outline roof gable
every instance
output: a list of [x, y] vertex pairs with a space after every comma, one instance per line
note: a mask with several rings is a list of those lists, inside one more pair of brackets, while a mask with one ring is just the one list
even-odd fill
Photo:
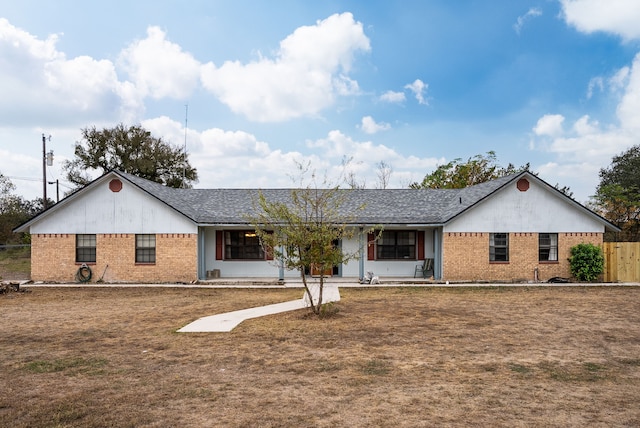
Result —
[[[527, 171], [482, 184], [495, 183], [494, 189], [483, 197], [474, 194], [470, 199], [474, 201], [449, 219], [447, 223], [451, 224], [464, 217], [466, 222], [470, 219], [469, 215], [485, 218], [483, 231], [494, 230], [487, 220], [489, 216], [499, 230], [501, 226], [503, 231], [526, 231], [530, 228], [537, 231], [544, 230], [548, 232], [555, 232], [564, 223], [563, 231], [583, 231], [587, 224], [596, 225], [610, 231], [620, 231], [617, 227], [604, 218], [587, 208], [537, 176]], [[502, 199], [502, 195], [511, 189], [515, 195], [524, 196], [518, 203], [514, 204]], [[518, 189], [517, 185], [522, 178], [531, 182], [532, 191]], [[538, 197], [535, 201], [530, 200], [527, 206], [527, 197], [538, 191]], [[511, 230], [506, 230], [518, 222], [512, 216], [518, 216], [522, 223]], [[493, 210], [486, 210], [484, 204], [497, 204]], [[467, 194], [473, 192], [475, 186], [464, 189]], [[481, 231], [475, 230], [467, 224], [466, 228], [470, 231]], [[542, 217], [548, 221], [540, 221]]]

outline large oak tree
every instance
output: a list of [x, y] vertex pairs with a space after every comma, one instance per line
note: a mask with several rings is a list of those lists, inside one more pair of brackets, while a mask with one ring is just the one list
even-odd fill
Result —
[[508, 175], [521, 172], [529, 169], [529, 163], [517, 169], [512, 163], [505, 167], [500, 166], [497, 162], [497, 157], [494, 151], [490, 151], [485, 155], [478, 154], [464, 162], [461, 158], [457, 158], [445, 164], [438, 166], [435, 171], [430, 174], [426, 175], [422, 182], [415, 182], [410, 185], [411, 188], [420, 189], [457, 189], [478, 184]]
[[173, 146], [161, 138], [152, 136], [150, 132], [138, 125], [128, 127], [119, 123], [116, 127], [99, 130], [95, 126], [82, 129], [82, 141], [76, 142], [74, 152], [75, 158], [65, 162], [63, 167], [67, 175], [67, 180], [79, 187], [85, 185], [91, 181], [91, 172], [97, 172], [101, 174], [114, 169], [133, 174], [146, 179], [177, 188], [183, 187], [190, 188], [197, 179], [197, 170], [189, 164], [187, 155], [182, 148]]
[[613, 157], [610, 167], [601, 169], [599, 173], [600, 181], [593, 199], [595, 206], [604, 217], [623, 230], [614, 237], [607, 236], [607, 239], [630, 241], [640, 241], [640, 145], [635, 145], [619, 155]]

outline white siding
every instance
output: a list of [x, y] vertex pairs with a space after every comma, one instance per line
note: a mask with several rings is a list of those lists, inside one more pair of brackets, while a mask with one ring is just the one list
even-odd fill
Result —
[[69, 200], [67, 205], [60, 206], [44, 218], [32, 225], [30, 230], [31, 234], [46, 233], [92, 234], [127, 233], [197, 233], [197, 227], [193, 222], [143, 191], [124, 181], [122, 190], [118, 192], [112, 192], [109, 188], [109, 180], [98, 184], [89, 191], [78, 195], [76, 199]]
[[[359, 277], [359, 259], [351, 259], [347, 264], [343, 264], [342, 269], [342, 277]], [[354, 254], [352, 253], [358, 254], [359, 250], [360, 242], [361, 241], [357, 233], [351, 240], [342, 240], [342, 248], [344, 253]], [[366, 259], [366, 250], [364, 256]], [[364, 239], [366, 240], [366, 236]]]
[[[229, 278], [240, 277], [264, 277], [277, 278], [279, 274], [279, 269], [277, 261], [248, 261], [216, 260], [216, 229], [212, 227], [204, 228], [204, 255], [206, 271], [220, 270], [221, 277]], [[386, 260], [382, 261], [368, 260], [366, 247], [363, 256], [364, 272], [371, 271], [382, 277], [413, 277], [417, 265], [422, 265], [422, 260]], [[360, 260], [354, 259], [342, 265], [341, 276], [345, 278], [359, 278]], [[356, 235], [351, 239], [342, 240], [342, 250], [347, 253], [358, 253], [360, 244], [360, 237]], [[434, 235], [432, 229], [425, 229], [425, 257], [434, 258]], [[299, 278], [299, 271], [284, 271], [285, 278]]]
[[530, 188], [524, 192], [519, 191], [514, 182], [508, 186], [463, 214], [444, 227], [444, 232], [548, 232], [552, 233], [567, 232], [604, 232], [604, 225], [572, 203], [549, 189], [540, 185], [534, 181], [530, 179]]

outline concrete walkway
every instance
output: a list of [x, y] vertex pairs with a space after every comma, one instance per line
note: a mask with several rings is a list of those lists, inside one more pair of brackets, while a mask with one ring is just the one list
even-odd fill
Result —
[[[309, 298], [305, 291], [303, 298], [296, 300], [264, 306], [235, 311], [226, 313], [203, 317], [181, 328], [176, 332], [229, 332], [243, 321], [249, 319], [290, 311], [306, 308], [310, 306]], [[323, 302], [329, 303], [341, 300], [337, 285], [325, 284], [323, 288]], [[311, 285], [310, 290], [315, 303], [319, 295], [319, 287]]]
[[236, 311], [215, 315], [203, 317], [181, 328], [176, 332], [229, 332], [243, 321], [249, 319], [290, 311], [306, 308], [307, 306], [306, 302], [302, 299], [292, 301]]

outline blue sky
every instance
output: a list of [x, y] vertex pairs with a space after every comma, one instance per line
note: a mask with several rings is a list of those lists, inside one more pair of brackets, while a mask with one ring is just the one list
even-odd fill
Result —
[[[178, 147], [185, 143], [201, 179], [194, 187], [291, 187], [297, 163], [311, 162], [313, 168], [336, 182], [345, 173], [370, 188], [379, 187], [378, 168], [382, 161], [392, 169], [388, 187], [406, 187], [448, 161], [496, 151], [500, 165], [531, 163], [531, 168], [552, 185], [570, 186], [577, 200], [584, 203], [594, 193], [599, 169], [609, 165], [612, 157], [640, 141], [640, 1], [614, 0], [370, 1], [161, 1], [107, 2], [0, 0], [0, 173], [11, 178], [19, 193], [30, 200], [42, 194], [42, 133], [52, 136], [46, 147], [55, 153], [54, 165], [47, 168], [47, 181], [61, 180], [60, 192], [68, 190], [60, 165], [73, 156], [73, 146], [83, 127], [111, 127], [118, 123], [139, 124]], [[55, 186], [49, 186], [48, 195], [55, 195]]]

